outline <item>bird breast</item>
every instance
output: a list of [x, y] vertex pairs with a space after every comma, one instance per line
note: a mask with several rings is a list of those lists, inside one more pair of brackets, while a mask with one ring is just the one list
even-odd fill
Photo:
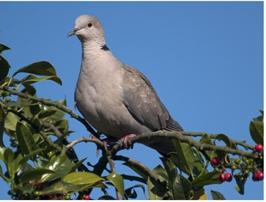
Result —
[[76, 104], [79, 110], [88, 122], [99, 131], [111, 136], [120, 137], [128, 133], [139, 133], [143, 131], [137, 122], [132, 118], [122, 101], [122, 86], [123, 71], [122, 64], [115, 60], [112, 56], [107, 53], [102, 54], [98, 54], [94, 57], [93, 55], [87, 59], [83, 60], [82, 66], [77, 84], [75, 95]]

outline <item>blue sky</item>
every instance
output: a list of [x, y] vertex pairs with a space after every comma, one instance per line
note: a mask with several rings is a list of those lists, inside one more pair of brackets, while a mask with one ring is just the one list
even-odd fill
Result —
[[[49, 82], [38, 84], [40, 96], [53, 99], [67, 99], [69, 108], [74, 108], [73, 94], [80, 67], [81, 51], [79, 40], [72, 38], [66, 38], [67, 33], [73, 28], [75, 18], [82, 14], [92, 14], [97, 16], [104, 25], [107, 44], [114, 54], [125, 63], [134, 66], [145, 74], [151, 81], [163, 101], [175, 119], [188, 131], [203, 131], [211, 133], [224, 133], [235, 139], [244, 140], [253, 144], [249, 135], [248, 126], [250, 120], [259, 114], [258, 110], [263, 108], [263, 2], [203, 2], [175, 2], [167, 3], [159, 2], [155, 3], [133, 2], [43, 2], [0, 2], [0, 41], [13, 49], [5, 54], [12, 66], [11, 72], [22, 66], [41, 60], [46, 60], [52, 63], [63, 81], [62, 87]], [[246, 186], [246, 194], [242, 197], [235, 190], [233, 182], [207, 188], [222, 192], [227, 199], [263, 199], [263, 182], [255, 183], [249, 179]], [[152, 168], [160, 163], [157, 153], [142, 145], [135, 145], [134, 149], [122, 153], [142, 162]], [[91, 162], [96, 162], [97, 158], [93, 144], [82, 144], [76, 148], [81, 157], [87, 157]], [[71, 121], [71, 127], [76, 133], [71, 136], [70, 140], [86, 135], [86, 131], [83, 126], [75, 121]], [[7, 193], [8, 187], [0, 179], [0, 199], [9, 199]], [[130, 171], [117, 163], [117, 171], [121, 173]]]

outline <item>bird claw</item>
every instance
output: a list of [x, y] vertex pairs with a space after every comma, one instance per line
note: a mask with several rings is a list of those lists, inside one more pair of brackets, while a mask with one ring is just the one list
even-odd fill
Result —
[[119, 140], [121, 142], [122, 146], [126, 148], [127, 149], [132, 148], [131, 141], [132, 138], [136, 136], [136, 134], [128, 134], [124, 136]]

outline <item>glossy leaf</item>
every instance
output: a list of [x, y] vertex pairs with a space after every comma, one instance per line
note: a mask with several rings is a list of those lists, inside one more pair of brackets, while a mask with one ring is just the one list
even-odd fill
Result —
[[256, 120], [254, 120], [250, 122], [250, 126], [249, 127], [251, 136], [254, 141], [258, 144], [263, 144], [263, 122], [255, 119]]
[[42, 179], [44, 180], [42, 181], [51, 181], [62, 177], [69, 173], [75, 165], [75, 164], [68, 159], [66, 155], [59, 155], [61, 156], [56, 156], [50, 159], [49, 163], [44, 167], [53, 171], [54, 171], [54, 174], [48, 175]]
[[211, 193], [213, 200], [226, 200], [222, 194], [220, 192], [211, 190]]
[[0, 81], [2, 81], [8, 74], [10, 66], [6, 59], [1, 56], [0, 57]]
[[183, 171], [188, 174], [192, 176], [197, 176], [201, 173], [204, 168], [204, 166], [199, 157], [195, 153], [191, 147], [191, 146], [186, 143], [182, 143], [178, 140], [174, 140], [172, 141], [175, 146], [176, 151], [169, 156], [171, 156], [171, 160]]
[[29, 75], [20, 81], [24, 84], [32, 84], [38, 82], [49, 80], [53, 81], [61, 85], [62, 85], [62, 81], [56, 76], [49, 76], [37, 77], [33, 75]]
[[102, 178], [97, 175], [93, 173], [85, 172], [72, 172], [61, 179], [64, 181], [64, 182], [76, 185], [93, 185], [103, 181], [103, 178]]
[[110, 173], [107, 177], [108, 180], [114, 185], [117, 190], [121, 195], [122, 196], [124, 196], [124, 185], [123, 178], [122, 176], [115, 173]]
[[29, 65], [21, 68], [14, 73], [13, 76], [17, 75], [17, 74], [22, 72], [25, 73], [31, 73], [36, 75], [45, 76], [56, 76], [56, 72], [53, 66], [48, 62], [44, 61], [39, 61], [41, 62], [36, 62]]
[[206, 185], [215, 184], [220, 184], [219, 180], [218, 180], [220, 173], [217, 171], [211, 171], [213, 172], [203, 173], [196, 178], [192, 181], [192, 185], [202, 187]]
[[54, 183], [51, 185], [36, 193], [39, 195], [43, 195], [54, 194], [58, 193], [61, 194], [65, 194], [75, 192], [82, 191], [88, 188], [88, 185], [80, 186], [79, 186], [72, 184], [66, 183], [62, 181], [57, 181], [59, 182]]
[[18, 122], [16, 126], [16, 130], [17, 140], [19, 144], [19, 147], [23, 154], [29, 154], [35, 150], [35, 146], [36, 146], [33, 138], [32, 133], [29, 127], [20, 122]]
[[0, 55], [3, 51], [7, 50], [11, 49], [3, 44], [0, 44]]
[[41, 179], [45, 178], [46, 175], [49, 175], [54, 173], [54, 171], [44, 168], [35, 168], [35, 169], [27, 171], [21, 176], [20, 181], [20, 182], [24, 183], [28, 183], [30, 181], [34, 181], [36, 183], [40, 183], [44, 181]]

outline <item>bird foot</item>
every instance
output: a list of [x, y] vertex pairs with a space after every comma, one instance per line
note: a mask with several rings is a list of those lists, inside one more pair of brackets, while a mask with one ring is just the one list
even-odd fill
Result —
[[124, 135], [122, 138], [121, 137], [119, 141], [123, 144], [121, 145], [127, 149], [129, 149], [131, 145], [131, 139], [137, 135], [135, 134], [128, 134]]

